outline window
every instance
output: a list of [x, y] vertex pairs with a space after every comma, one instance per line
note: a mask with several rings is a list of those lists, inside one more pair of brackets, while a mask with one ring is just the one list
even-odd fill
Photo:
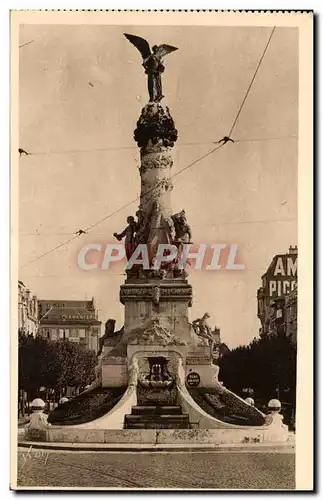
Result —
[[65, 330], [63, 329], [59, 329], [59, 337], [60, 339], [64, 339], [65, 337], [65, 333], [64, 335]]
[[79, 329], [79, 337], [83, 339], [84, 338], [86, 337], [85, 330], [86, 329]]

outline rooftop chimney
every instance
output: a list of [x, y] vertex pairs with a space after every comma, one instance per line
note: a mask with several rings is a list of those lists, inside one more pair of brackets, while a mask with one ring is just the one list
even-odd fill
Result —
[[298, 253], [298, 249], [297, 245], [295, 246], [290, 246], [289, 249], [289, 254], [297, 255]]

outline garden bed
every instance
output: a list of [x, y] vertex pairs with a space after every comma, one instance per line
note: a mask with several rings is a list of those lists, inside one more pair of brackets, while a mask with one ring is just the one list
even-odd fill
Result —
[[218, 389], [189, 388], [189, 393], [196, 403], [207, 413], [215, 418], [224, 422], [236, 425], [253, 426], [259, 426], [264, 425], [265, 419], [261, 412], [254, 407], [250, 406], [225, 388]]
[[90, 391], [87, 391], [60, 405], [49, 413], [48, 422], [54, 425], [74, 425], [86, 423], [101, 417], [107, 413], [116, 405], [123, 395], [126, 389], [127, 388], [97, 388]]

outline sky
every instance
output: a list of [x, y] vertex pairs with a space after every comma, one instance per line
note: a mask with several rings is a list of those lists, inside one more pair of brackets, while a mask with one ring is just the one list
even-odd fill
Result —
[[[80, 228], [88, 227], [136, 198], [140, 193], [139, 151], [133, 139], [133, 133], [142, 108], [148, 101], [147, 84], [139, 52], [122, 36], [125, 31], [148, 39], [152, 45], [166, 43], [180, 48], [165, 58], [166, 69], [163, 78], [163, 103], [170, 108], [179, 136], [173, 151], [173, 175], [214, 148], [213, 142], [228, 134], [250, 83], [271, 31], [270, 27], [119, 26], [86, 25], [21, 25], [19, 45], [34, 40], [20, 49], [19, 146], [32, 154], [19, 158], [19, 277], [39, 299], [96, 299], [100, 320], [104, 323], [109, 317], [117, 319], [117, 328], [122, 327], [124, 309], [119, 300], [119, 287], [124, 281], [122, 266], [116, 266], [108, 270], [85, 271], [78, 268], [77, 254], [86, 243], [114, 243], [112, 234], [124, 229], [126, 216], [135, 214], [138, 202], [133, 203], [95, 227], [88, 233], [42, 258], [26, 265], [44, 253], [68, 240]], [[222, 340], [230, 347], [247, 343], [258, 335], [260, 325], [257, 315], [257, 288], [274, 255], [287, 252], [290, 245], [297, 244], [298, 72], [298, 28], [276, 28], [269, 46], [231, 137], [240, 142], [228, 144], [175, 177], [172, 198], [174, 213], [184, 208], [196, 243], [237, 243], [239, 248], [238, 261], [246, 266], [242, 271], [193, 271], [188, 279], [193, 287], [193, 306], [189, 311], [191, 321], [207, 311], [211, 314], [211, 324], [220, 327]]]

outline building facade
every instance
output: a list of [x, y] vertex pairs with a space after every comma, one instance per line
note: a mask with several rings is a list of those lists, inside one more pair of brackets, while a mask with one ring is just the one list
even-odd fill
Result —
[[292, 340], [295, 345], [297, 342], [297, 323], [298, 301], [298, 289], [297, 284], [293, 291], [286, 297], [285, 314], [286, 329], [286, 333]]
[[98, 319], [98, 315], [95, 307], [94, 298], [90, 301], [56, 300], [38, 300], [39, 331], [41, 335], [51, 340], [64, 340], [77, 343], [97, 353], [99, 348], [99, 339], [101, 331], [101, 323]]
[[33, 295], [23, 282], [19, 280], [18, 283], [18, 331], [35, 336], [37, 334], [38, 330], [39, 323], [38, 318], [38, 303], [36, 295]]
[[275, 256], [272, 261], [266, 272], [262, 277], [262, 286], [257, 290], [258, 312], [258, 317], [261, 323], [261, 327], [259, 333], [262, 338], [275, 333], [284, 333], [291, 336], [296, 343], [297, 321], [297, 247], [290, 247], [289, 252], [285, 254], [280, 254]]

